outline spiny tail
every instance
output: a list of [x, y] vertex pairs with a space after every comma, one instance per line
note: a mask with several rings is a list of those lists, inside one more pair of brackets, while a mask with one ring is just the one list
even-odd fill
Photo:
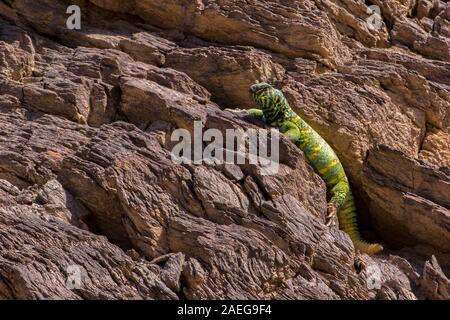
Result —
[[340, 229], [345, 232], [349, 235], [356, 249], [364, 253], [371, 255], [381, 252], [384, 248], [379, 244], [373, 244], [363, 241], [357, 227], [356, 209], [353, 197], [351, 193], [347, 198], [346, 201], [338, 213], [339, 225]]
[[364, 253], [371, 255], [377, 254], [383, 250], [383, 246], [380, 246], [382, 245], [375, 243], [375, 244], [364, 242], [366, 241], [356, 240], [356, 241], [352, 239], [353, 242], [356, 249]]

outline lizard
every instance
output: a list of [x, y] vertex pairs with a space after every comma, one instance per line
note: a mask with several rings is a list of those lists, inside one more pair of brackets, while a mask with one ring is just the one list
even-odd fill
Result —
[[256, 103], [257, 108], [247, 110], [250, 116], [260, 120], [277, 129], [286, 136], [304, 152], [307, 161], [319, 175], [326, 184], [328, 197], [326, 225], [330, 226], [333, 222], [333, 218], [337, 215], [340, 229], [349, 235], [356, 249], [361, 252], [369, 254], [376, 254], [384, 249], [379, 243], [369, 243], [363, 240], [358, 229], [356, 206], [350, 185], [344, 169], [338, 157], [330, 145], [305, 121], [293, 111], [283, 93], [269, 84], [263, 82], [250, 86], [250, 93]]

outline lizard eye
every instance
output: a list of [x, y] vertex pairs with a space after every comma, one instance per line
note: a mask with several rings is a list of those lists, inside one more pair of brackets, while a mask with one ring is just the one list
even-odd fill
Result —
[[249, 89], [251, 93], [257, 93], [262, 91], [268, 89], [272, 88], [268, 83], [262, 82], [260, 83], [259, 83], [251, 85]]

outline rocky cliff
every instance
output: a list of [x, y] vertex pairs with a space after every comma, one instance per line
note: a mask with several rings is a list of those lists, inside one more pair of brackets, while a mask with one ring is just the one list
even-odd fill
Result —
[[[450, 40], [450, 5], [440, 1], [414, 0], [333, 1], [327, 0], [129, 0], [0, 0], [0, 299], [96, 299], [101, 298], [136, 299], [450, 299]], [[204, 129], [246, 129], [260, 126], [223, 109], [252, 107], [248, 87], [256, 81], [268, 81], [284, 91], [293, 107], [333, 146], [345, 167], [357, 196], [361, 227], [366, 238], [382, 241], [386, 251], [374, 258], [356, 254], [348, 236], [334, 227], [325, 227], [326, 189], [297, 148], [282, 138], [279, 174], [265, 176], [258, 165], [201, 165], [175, 164], [171, 159], [171, 134], [176, 127], [193, 131], [194, 121], [200, 121]], [[67, 28], [68, 6], [77, 5], [81, 10], [81, 30]], [[81, 285], [72, 288], [68, 283], [74, 269], [80, 273]], [[367, 8], [380, 8], [380, 16]]]

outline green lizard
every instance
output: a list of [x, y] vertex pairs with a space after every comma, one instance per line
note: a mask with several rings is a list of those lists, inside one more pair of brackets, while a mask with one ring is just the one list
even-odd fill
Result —
[[259, 109], [250, 109], [249, 114], [254, 117], [261, 120], [277, 129], [288, 137], [304, 152], [307, 160], [326, 183], [329, 199], [327, 210], [327, 227], [333, 222], [333, 218], [337, 213], [340, 229], [349, 235], [357, 250], [370, 254], [376, 254], [384, 249], [380, 244], [371, 244], [363, 241], [357, 228], [356, 209], [354, 200], [347, 176], [341, 163], [334, 151], [326, 141], [292, 110], [283, 93], [266, 83], [261, 83], [250, 86], [250, 92], [256, 103]]

